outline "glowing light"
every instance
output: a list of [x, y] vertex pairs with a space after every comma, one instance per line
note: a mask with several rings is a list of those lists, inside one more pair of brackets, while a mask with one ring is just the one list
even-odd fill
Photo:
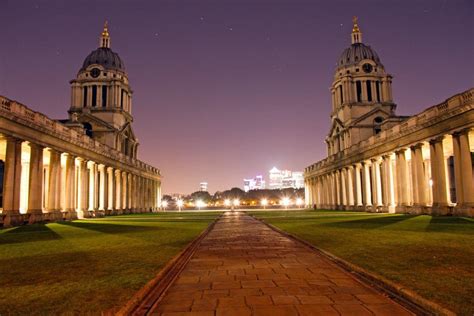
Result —
[[168, 207], [168, 202], [165, 200], [163, 200], [162, 203], [162, 208], [165, 209]]
[[224, 204], [226, 206], [230, 206], [231, 204], [231, 203], [230, 199], [225, 199]]
[[268, 204], [268, 200], [264, 198], [264, 199], [261, 200], [261, 205], [263, 206], [267, 206]]
[[301, 206], [305, 203], [304, 202], [302, 198], [297, 198], [296, 200], [296, 204], [297, 206]]
[[184, 202], [182, 199], [178, 199], [176, 203], [178, 207], [179, 211], [181, 211], [182, 206], [183, 208]]
[[198, 200], [196, 203], [196, 205], [200, 211], [201, 207], [202, 208], [207, 206], [206, 203], [201, 200]]
[[288, 197], [284, 197], [281, 201], [281, 205], [285, 206], [285, 208], [289, 208], [287, 207], [289, 206], [291, 202], [289, 198]]
[[234, 199], [233, 204], [235, 206], [239, 206], [240, 204], [240, 203], [239, 199]]

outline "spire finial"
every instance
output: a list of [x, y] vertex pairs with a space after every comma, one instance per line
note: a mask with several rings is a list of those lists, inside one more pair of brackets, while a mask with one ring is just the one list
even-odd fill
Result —
[[351, 36], [352, 40], [352, 44], [359, 43], [363, 42], [362, 41], [362, 34], [359, 28], [358, 23], [358, 17], [356, 16], [354, 16], [352, 20], [353, 22], [353, 27]]
[[101, 32], [100, 43], [100, 47], [106, 48], [110, 48], [110, 36], [108, 30], [108, 22], [106, 19], [105, 21], [102, 33]]

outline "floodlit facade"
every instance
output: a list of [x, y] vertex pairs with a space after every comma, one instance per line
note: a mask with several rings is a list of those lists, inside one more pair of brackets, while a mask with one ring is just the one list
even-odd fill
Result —
[[158, 169], [137, 159], [138, 142], [134, 135], [131, 124], [133, 120], [132, 114], [131, 91], [123, 62], [118, 55], [110, 49], [110, 36], [106, 24], [100, 38], [99, 48], [90, 53], [85, 60], [75, 79], [71, 81], [71, 103], [68, 120], [53, 120], [16, 101], [0, 95], [0, 178], [3, 178], [1, 192], [1, 213], [0, 222], [4, 227], [41, 221], [53, 221], [157, 210], [161, 200], [161, 177]]
[[277, 189], [294, 188], [296, 189], [304, 187], [304, 177], [303, 172], [292, 171], [288, 170], [280, 170], [274, 166], [269, 172], [269, 189]]
[[352, 34], [352, 45], [343, 52], [338, 62], [331, 91], [332, 98], [331, 128], [326, 140], [328, 157], [305, 168], [305, 192], [306, 204], [310, 207], [333, 209], [444, 215], [448, 214], [474, 216], [474, 186], [473, 163], [474, 139], [474, 88], [458, 94], [411, 117], [396, 117], [391, 88], [391, 75], [387, 74], [376, 52], [362, 41], [362, 34], [355, 19]]
[[251, 179], [244, 179], [244, 191], [247, 192], [251, 190], [261, 190], [265, 189], [265, 180], [264, 180], [262, 175], [257, 175], [255, 178]]
[[201, 182], [200, 185], [200, 191], [202, 192], [206, 191], [207, 193], [208, 189], [208, 183], [206, 182]]

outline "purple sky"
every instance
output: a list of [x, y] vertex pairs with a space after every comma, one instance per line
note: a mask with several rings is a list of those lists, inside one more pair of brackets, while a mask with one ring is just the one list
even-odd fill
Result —
[[0, 0], [0, 94], [19, 101], [53, 118], [65, 118], [70, 100], [69, 80], [74, 78], [88, 53], [98, 47], [98, 37], [105, 19], [109, 20], [112, 49], [120, 54], [125, 63], [134, 94], [134, 130], [140, 141], [139, 158], [162, 169], [164, 193], [189, 193], [198, 189], [199, 181], [208, 181], [210, 192], [242, 185], [242, 178], [266, 173], [273, 165], [283, 169], [301, 170], [308, 165], [326, 156], [326, 150], [323, 140], [329, 128], [330, 96], [329, 92], [336, 60], [343, 49], [350, 45], [351, 17], [357, 14], [365, 43], [375, 48], [388, 72], [394, 75], [393, 92], [399, 115], [414, 114], [474, 85], [474, 33], [474, 1], [374, 1], [223, 0], [175, 1], [36, 1]]

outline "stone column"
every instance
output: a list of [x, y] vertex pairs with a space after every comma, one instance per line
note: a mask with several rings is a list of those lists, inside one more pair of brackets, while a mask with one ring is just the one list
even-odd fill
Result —
[[353, 178], [354, 170], [353, 166], [349, 166], [346, 170], [347, 176], [347, 185], [348, 201], [348, 205], [353, 206], [355, 205], [354, 192], [354, 182]]
[[393, 180], [393, 171], [391, 157], [390, 155], [385, 155], [382, 157], [383, 161], [383, 169], [384, 173], [383, 178], [383, 204], [387, 211], [392, 211], [395, 204], [394, 195], [395, 190]]
[[133, 180], [132, 175], [131, 173], [127, 173], [127, 206], [131, 213], [135, 212], [134, 211], [132, 203], [132, 188]]
[[43, 183], [43, 151], [44, 147], [38, 144], [30, 143], [29, 145], [31, 149], [30, 154], [30, 163], [29, 184], [28, 207], [27, 214], [29, 214], [29, 223], [31, 224], [42, 220], [42, 205]]
[[374, 190], [374, 204], [379, 207], [383, 206], [382, 195], [382, 190], [383, 188], [381, 176], [381, 160], [379, 157], [378, 159], [374, 159], [372, 164], [373, 168], [373, 174], [374, 182], [373, 180]]
[[95, 204], [96, 196], [95, 191], [96, 193], [95, 169], [95, 163], [91, 161], [90, 161], [86, 164], [88, 165], [89, 181], [89, 197], [88, 206], [87, 210], [89, 211], [91, 215], [95, 209]]
[[107, 209], [107, 205], [106, 205], [108, 201], [107, 196], [107, 188], [106, 173], [105, 166], [101, 164], [98, 166], [99, 186], [99, 210], [102, 214], [100, 215], [105, 215], [105, 210]]
[[347, 196], [347, 177], [345, 168], [344, 168], [340, 170], [341, 192], [342, 194], [341, 204], [343, 207], [344, 210], [347, 205], [348, 207]]
[[122, 208], [125, 214], [128, 214], [129, 209], [128, 202], [128, 183], [127, 179], [128, 177], [126, 172], [122, 172], [122, 191], [121, 189], [122, 195]]
[[397, 207], [397, 211], [401, 212], [405, 212], [406, 208], [409, 204], [408, 199], [408, 182], [407, 184], [408, 179], [407, 164], [405, 154], [405, 149], [402, 149], [396, 152], [397, 186], [397, 198], [399, 202]]
[[425, 193], [426, 187], [425, 174], [424, 170], [422, 148], [423, 144], [419, 143], [411, 147], [412, 173], [412, 180], [413, 196], [414, 206], [420, 208], [421, 212], [423, 207], [427, 206], [427, 199]]
[[116, 214], [121, 214], [123, 213], [123, 209], [122, 200], [123, 200], [122, 195], [122, 178], [121, 171], [117, 169], [115, 171], [115, 186], [116, 190], [115, 197], [115, 206]]
[[3, 209], [2, 216], [4, 217], [3, 222], [4, 227], [14, 226], [21, 224], [20, 206], [21, 178], [21, 148], [22, 140], [8, 136], [6, 139], [6, 153], [4, 169], [3, 190]]
[[358, 162], [355, 166], [354, 170], [355, 172], [355, 186], [356, 194], [355, 193], [356, 200], [356, 205], [359, 206], [363, 206], [362, 190], [361, 183], [361, 173], [362, 165], [359, 163]]
[[430, 141], [430, 146], [431, 170], [433, 186], [432, 185], [433, 196], [433, 200], [432, 213], [439, 215], [447, 214], [448, 209], [448, 194], [447, 187], [446, 170], [443, 146], [443, 142], [444, 136], [437, 138]]
[[64, 211], [63, 218], [69, 220], [77, 219], [77, 214], [74, 203], [75, 201], [75, 156], [65, 152], [65, 178], [64, 203], [65, 203], [64, 207]]
[[370, 171], [370, 167], [371, 165], [370, 161], [365, 161], [363, 166], [364, 168], [363, 182], [364, 186], [365, 197], [364, 204], [367, 208], [367, 210], [371, 209], [372, 205], [371, 181]]
[[89, 190], [89, 183], [88, 174], [87, 161], [80, 157], [77, 158], [78, 164], [78, 210], [79, 214], [78, 214], [80, 218], [88, 218], [89, 216], [88, 208]]
[[48, 180], [48, 196], [46, 208], [49, 214], [49, 220], [51, 221], [62, 220], [62, 214], [60, 210], [60, 203], [61, 175], [61, 170], [60, 165], [61, 161], [61, 154], [57, 151], [52, 149], [48, 149], [50, 155], [50, 159], [48, 173], [49, 175]]
[[108, 202], [107, 203], [107, 215], [111, 215], [115, 214], [115, 194], [116, 190], [115, 185], [115, 175], [114, 170], [111, 166], [106, 168], [107, 174], [108, 189], [107, 198]]
[[453, 135], [454, 162], [455, 170], [456, 190], [457, 202], [457, 207], [462, 209], [459, 215], [472, 216], [474, 215], [474, 192], [472, 162], [469, 140], [469, 134], [470, 130], [467, 129], [454, 134]]

